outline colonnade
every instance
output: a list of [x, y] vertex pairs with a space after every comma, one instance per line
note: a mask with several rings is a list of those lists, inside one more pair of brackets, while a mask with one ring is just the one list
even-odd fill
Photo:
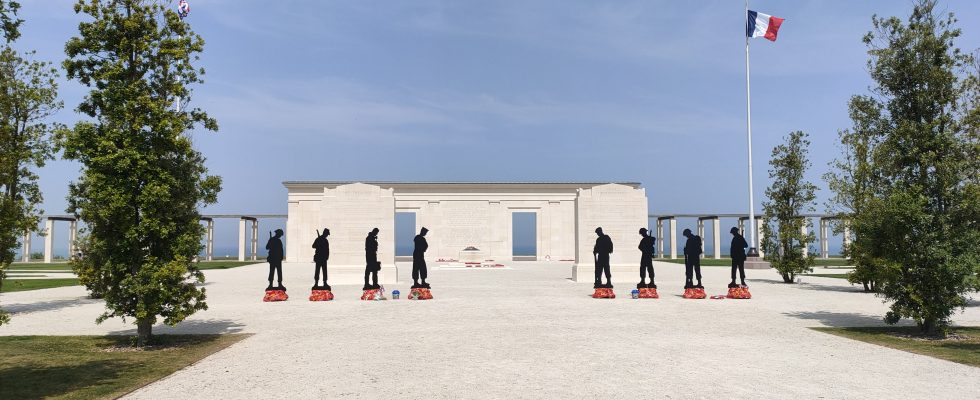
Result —
[[[737, 218], [737, 227], [744, 235], [746, 222], [750, 217], [745, 214], [678, 214], [662, 215], [650, 214], [648, 218], [656, 220], [656, 235], [658, 239], [656, 251], [657, 257], [674, 259], [678, 258], [677, 218], [689, 218], [696, 219], [696, 234], [704, 239], [706, 222], [711, 223], [713, 249], [711, 257], [715, 259], [721, 259], [722, 237], [728, 231], [721, 227], [721, 218]], [[808, 234], [811, 227], [811, 219], [818, 219], [817, 241], [820, 258], [829, 258], [829, 239], [832, 234], [830, 227], [831, 221], [840, 220], [838, 216], [830, 214], [806, 214], [798, 216], [804, 219], [801, 229], [804, 234]], [[761, 243], [764, 238], [762, 226], [764, 215], [755, 215], [756, 244]], [[846, 221], [840, 221], [843, 225], [843, 242], [845, 247], [850, 243], [851, 235], [849, 227]], [[670, 245], [669, 257], [666, 253], [665, 240], [669, 240]], [[665, 224], [670, 234], [665, 236]], [[759, 251], [760, 257], [765, 255], [760, 247]], [[804, 248], [804, 255], [808, 255], [809, 249]], [[708, 255], [702, 253], [702, 258]]]

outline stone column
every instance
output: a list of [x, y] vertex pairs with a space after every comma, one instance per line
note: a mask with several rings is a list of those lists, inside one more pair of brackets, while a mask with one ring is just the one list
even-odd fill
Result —
[[669, 224], [671, 233], [670, 238], [671, 243], [670, 246], [671, 251], [670, 256], [671, 259], [677, 259], [677, 235], [676, 218], [672, 216], [669, 220]]
[[657, 254], [659, 258], [664, 258], [664, 240], [663, 235], [664, 237], [663, 221], [658, 218], [656, 223], [657, 245]]
[[77, 229], [78, 224], [77, 220], [70, 220], [69, 237], [69, 247], [68, 245], [69, 253], [69, 259], [73, 258], [77, 253], [77, 249], [76, 244], [78, 228]]
[[765, 256], [762, 244], [764, 240], [763, 231], [762, 225], [763, 225], [763, 217], [756, 217], [755, 225], [756, 235], [756, 241], [755, 245], [760, 258], [762, 258]]
[[848, 220], [844, 220], [840, 222], [843, 224], [843, 244], [844, 248], [846, 248], [850, 245], [851, 239], [850, 224]]
[[246, 219], [241, 218], [239, 222], [239, 227], [238, 250], [238, 261], [245, 261], [246, 232]]
[[213, 251], [214, 221], [211, 219], [207, 220], [206, 247], [206, 261], [213, 261]]
[[739, 218], [737, 222], [737, 227], [740, 233], [745, 234], [745, 227], [744, 220], [741, 218]]
[[257, 261], [258, 239], [258, 219], [254, 219], [252, 222], [252, 227], [251, 250], [251, 261]]
[[[804, 217], [801, 226], [801, 234], [806, 235], [808, 234], [808, 230], [809, 220], [808, 218]], [[802, 246], [802, 253], [803, 257], [807, 257], [809, 254], [809, 247], [807, 246]]]
[[820, 250], [821, 258], [827, 259], [829, 256], [828, 224], [825, 218], [821, 217], [819, 220], [820, 240]]
[[31, 239], [32, 239], [30, 231], [25, 231], [22, 241], [22, 251], [21, 260], [26, 263], [30, 261], [31, 245]]
[[44, 259], [44, 263], [52, 263], [53, 259], [54, 227], [54, 220], [48, 218], [45, 222], [45, 230], [46, 234], [45, 238]]
[[721, 259], [721, 231], [720, 227], [721, 221], [720, 217], [715, 217], [713, 220], [713, 229], [714, 241], [713, 239], [714, 250], [713, 254], [715, 259]]
[[[704, 221], [699, 217], [698, 216], [697, 225], [697, 232], [696, 234], [702, 238], [702, 245], [703, 247], [704, 229]], [[703, 251], [702, 250], [702, 254], [698, 257], [703, 259], [705, 256]]]

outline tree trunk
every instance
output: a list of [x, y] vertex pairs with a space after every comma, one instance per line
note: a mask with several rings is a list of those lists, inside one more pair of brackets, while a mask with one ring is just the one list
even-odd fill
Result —
[[137, 320], [137, 347], [141, 348], [146, 346], [151, 338], [152, 334], [152, 320], [146, 319], [142, 320]]
[[793, 283], [794, 281], [792, 276], [788, 273], [783, 273], [781, 274], [784, 281], [784, 283]]
[[922, 333], [927, 336], [941, 337], [945, 336], [939, 328], [937, 319], [931, 318], [927, 318], [923, 320], [920, 326]]
[[872, 287], [874, 286], [870, 286], [868, 281], [863, 281], [862, 284], [863, 282], [864, 291], [867, 292], [871, 292], [873, 291]]

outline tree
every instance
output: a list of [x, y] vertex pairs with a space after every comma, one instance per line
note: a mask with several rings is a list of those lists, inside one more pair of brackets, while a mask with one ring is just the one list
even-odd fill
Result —
[[198, 207], [215, 202], [220, 188], [220, 178], [208, 175], [203, 156], [193, 148], [187, 133], [197, 125], [216, 132], [218, 124], [200, 109], [168, 109], [176, 99], [189, 99], [188, 84], [200, 83], [204, 71], [192, 67], [205, 42], [177, 14], [155, 0], [78, 0], [73, 9], [92, 18], [79, 24], [79, 35], [67, 41], [65, 67], [68, 76], [92, 88], [77, 109], [94, 120], [78, 123], [61, 137], [66, 158], [79, 161], [84, 167], [78, 180], [70, 185], [69, 208], [88, 226], [78, 243], [84, 257], [71, 263], [84, 285], [106, 301], [106, 310], [96, 322], [113, 317], [135, 318], [138, 347], [146, 344], [159, 317], [168, 325], [175, 325], [197, 311], [206, 309], [205, 289], [197, 286], [205, 278], [192, 259], [201, 249], [200, 239], [204, 232], [199, 222]]
[[[0, 1], [0, 32], [4, 37], [4, 43], [0, 47], [0, 289], [6, 274], [6, 270], [14, 260], [14, 252], [19, 240], [25, 233], [36, 232], [41, 212], [37, 205], [43, 200], [37, 182], [36, 168], [42, 167], [53, 155], [51, 139], [52, 131], [58, 126], [45, 123], [47, 118], [62, 108], [62, 103], [57, 100], [57, 72], [49, 63], [22, 58], [8, 43], [19, 36], [18, 28], [22, 21], [16, 18], [17, 3]], [[0, 326], [8, 321], [10, 317], [0, 309]]]
[[808, 135], [800, 130], [785, 136], [785, 143], [775, 147], [772, 152], [769, 175], [772, 182], [766, 191], [767, 201], [763, 202], [763, 210], [765, 217], [763, 228], [765, 259], [780, 273], [785, 283], [793, 283], [797, 274], [811, 271], [815, 259], [811, 253], [804, 257], [803, 252], [814, 240], [814, 235], [802, 232], [806, 222], [801, 216], [805, 211], [813, 211], [816, 186], [806, 181], [804, 175], [810, 164], [807, 157], [809, 144]]
[[18, 39], [20, 35], [19, 31], [19, 27], [23, 21], [15, 16], [21, 5], [16, 1], [12, 1], [0, 0], [0, 34], [3, 38], [5, 43], [9, 43]]
[[882, 181], [872, 197], [853, 220], [857, 239], [867, 238], [865, 252], [870, 256], [881, 260], [890, 271], [889, 278], [880, 284], [880, 292], [893, 303], [884, 319], [891, 324], [907, 317], [915, 320], [924, 334], [945, 336], [953, 312], [966, 304], [965, 292], [978, 289], [976, 273], [980, 265], [980, 131], [980, 84], [976, 59], [955, 47], [954, 41], [960, 34], [953, 14], [941, 16], [934, 13], [935, 1], [917, 1], [906, 24], [896, 17], [872, 19], [873, 29], [863, 40], [869, 48], [868, 70], [876, 84], [862, 101], [868, 103], [868, 120], [876, 120], [881, 128], [874, 130], [870, 157], [873, 171]]
[[[853, 223], [854, 218], [864, 218], [867, 205], [874, 197], [881, 184], [881, 178], [873, 166], [872, 151], [881, 138], [885, 124], [880, 117], [881, 111], [879, 105], [866, 96], [853, 96], [849, 104], [849, 112], [853, 125], [852, 129], [839, 132], [841, 144], [841, 157], [830, 163], [831, 170], [823, 176], [834, 196], [828, 202], [828, 207], [838, 218], [834, 228], [835, 233], [846, 233], [844, 227]], [[890, 269], [886, 268], [885, 261], [874, 257], [869, 251], [873, 238], [863, 235], [855, 238], [842, 250], [855, 269], [847, 274], [847, 278], [850, 283], [861, 283], [866, 292], [877, 292], [880, 284], [885, 280]]]

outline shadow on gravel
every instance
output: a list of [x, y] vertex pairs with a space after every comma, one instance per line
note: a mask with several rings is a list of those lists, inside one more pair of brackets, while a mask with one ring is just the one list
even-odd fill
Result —
[[758, 282], [771, 284], [784, 285], [805, 290], [826, 291], [850, 293], [865, 293], [862, 287], [854, 285], [845, 286], [837, 285], [829, 285], [814, 283], [810, 283], [806, 282], [795, 284], [784, 283], [781, 279], [774, 279], [757, 278], [753, 279], [746, 279], [750, 282]]
[[25, 304], [18, 304], [4, 305], [5, 310], [14, 314], [59, 310], [63, 308], [90, 304], [99, 302], [102, 300], [86, 297], [77, 297], [79, 298], [70, 299], [56, 300]]
[[[153, 334], [223, 334], [240, 332], [245, 325], [239, 323], [234, 321], [223, 319], [212, 319], [208, 320], [191, 320], [182, 322], [173, 327], [165, 325], [155, 325], [153, 329]], [[135, 335], [137, 331], [135, 327], [131, 329], [112, 331], [108, 333], [111, 335]]]
[[815, 320], [826, 326], [835, 327], [856, 327], [879, 326], [886, 326], [883, 320], [883, 316], [877, 316], [864, 314], [818, 311], [816, 312], [792, 312], [782, 313], [784, 315], [806, 320]]

